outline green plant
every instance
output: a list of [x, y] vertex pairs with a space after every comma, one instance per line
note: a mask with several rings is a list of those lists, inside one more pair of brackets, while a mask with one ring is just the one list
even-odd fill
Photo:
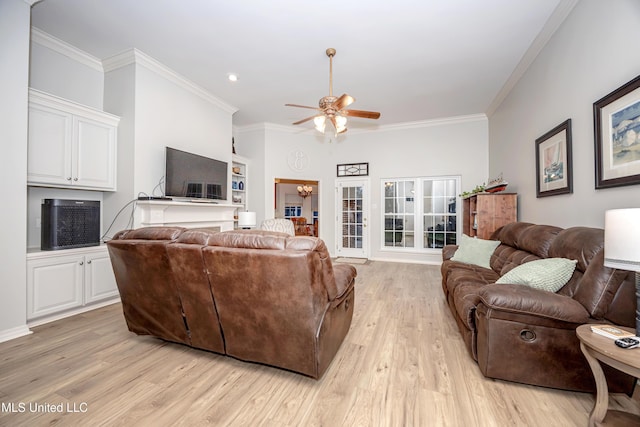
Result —
[[470, 191], [466, 191], [462, 192], [459, 196], [463, 198], [469, 197], [470, 196], [474, 194], [483, 192], [485, 190], [486, 184], [484, 183], [480, 185], [477, 185], [474, 189]]

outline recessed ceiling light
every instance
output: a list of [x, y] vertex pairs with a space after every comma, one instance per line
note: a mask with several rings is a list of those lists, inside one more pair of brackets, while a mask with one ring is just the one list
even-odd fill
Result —
[[233, 73], [229, 73], [228, 72], [227, 77], [230, 82], [234, 82], [238, 81], [239, 77], [237, 74]]

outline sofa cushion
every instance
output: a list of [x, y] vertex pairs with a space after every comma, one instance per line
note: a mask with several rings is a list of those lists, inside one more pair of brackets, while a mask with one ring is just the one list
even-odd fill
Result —
[[514, 222], [505, 225], [499, 228], [492, 234], [491, 239], [500, 241], [504, 244], [512, 247], [517, 248], [517, 242], [518, 238], [523, 231], [535, 224], [524, 222]]
[[514, 268], [498, 279], [496, 283], [520, 284], [554, 293], [561, 289], [571, 278], [576, 267], [577, 261], [563, 258], [546, 258], [525, 263], [519, 266]]
[[532, 253], [541, 258], [547, 258], [550, 247], [557, 234], [561, 232], [563, 229], [555, 226], [545, 225], [534, 225], [523, 230], [517, 238], [517, 247], [522, 250]]
[[488, 240], [473, 238], [463, 234], [457, 250], [451, 259], [455, 261], [478, 265], [485, 268], [489, 269], [491, 256], [501, 241], [492, 240]]

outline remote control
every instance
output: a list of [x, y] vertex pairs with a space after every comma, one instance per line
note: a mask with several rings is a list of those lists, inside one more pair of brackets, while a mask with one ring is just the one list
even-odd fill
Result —
[[619, 347], [623, 348], [624, 349], [628, 349], [635, 348], [640, 346], [640, 339], [637, 337], [629, 337], [625, 338], [616, 339], [615, 344]]

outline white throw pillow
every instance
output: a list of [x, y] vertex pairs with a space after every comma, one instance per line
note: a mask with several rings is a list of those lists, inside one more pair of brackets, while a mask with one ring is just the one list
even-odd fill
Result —
[[486, 268], [490, 268], [490, 262], [491, 256], [497, 247], [502, 242], [494, 240], [486, 240], [477, 238], [473, 238], [463, 234], [461, 237], [458, 248], [450, 260], [477, 265]]
[[561, 289], [571, 278], [576, 267], [577, 261], [563, 258], [548, 258], [528, 262], [512, 269], [496, 281], [496, 283], [511, 284], [520, 284], [554, 293]]

